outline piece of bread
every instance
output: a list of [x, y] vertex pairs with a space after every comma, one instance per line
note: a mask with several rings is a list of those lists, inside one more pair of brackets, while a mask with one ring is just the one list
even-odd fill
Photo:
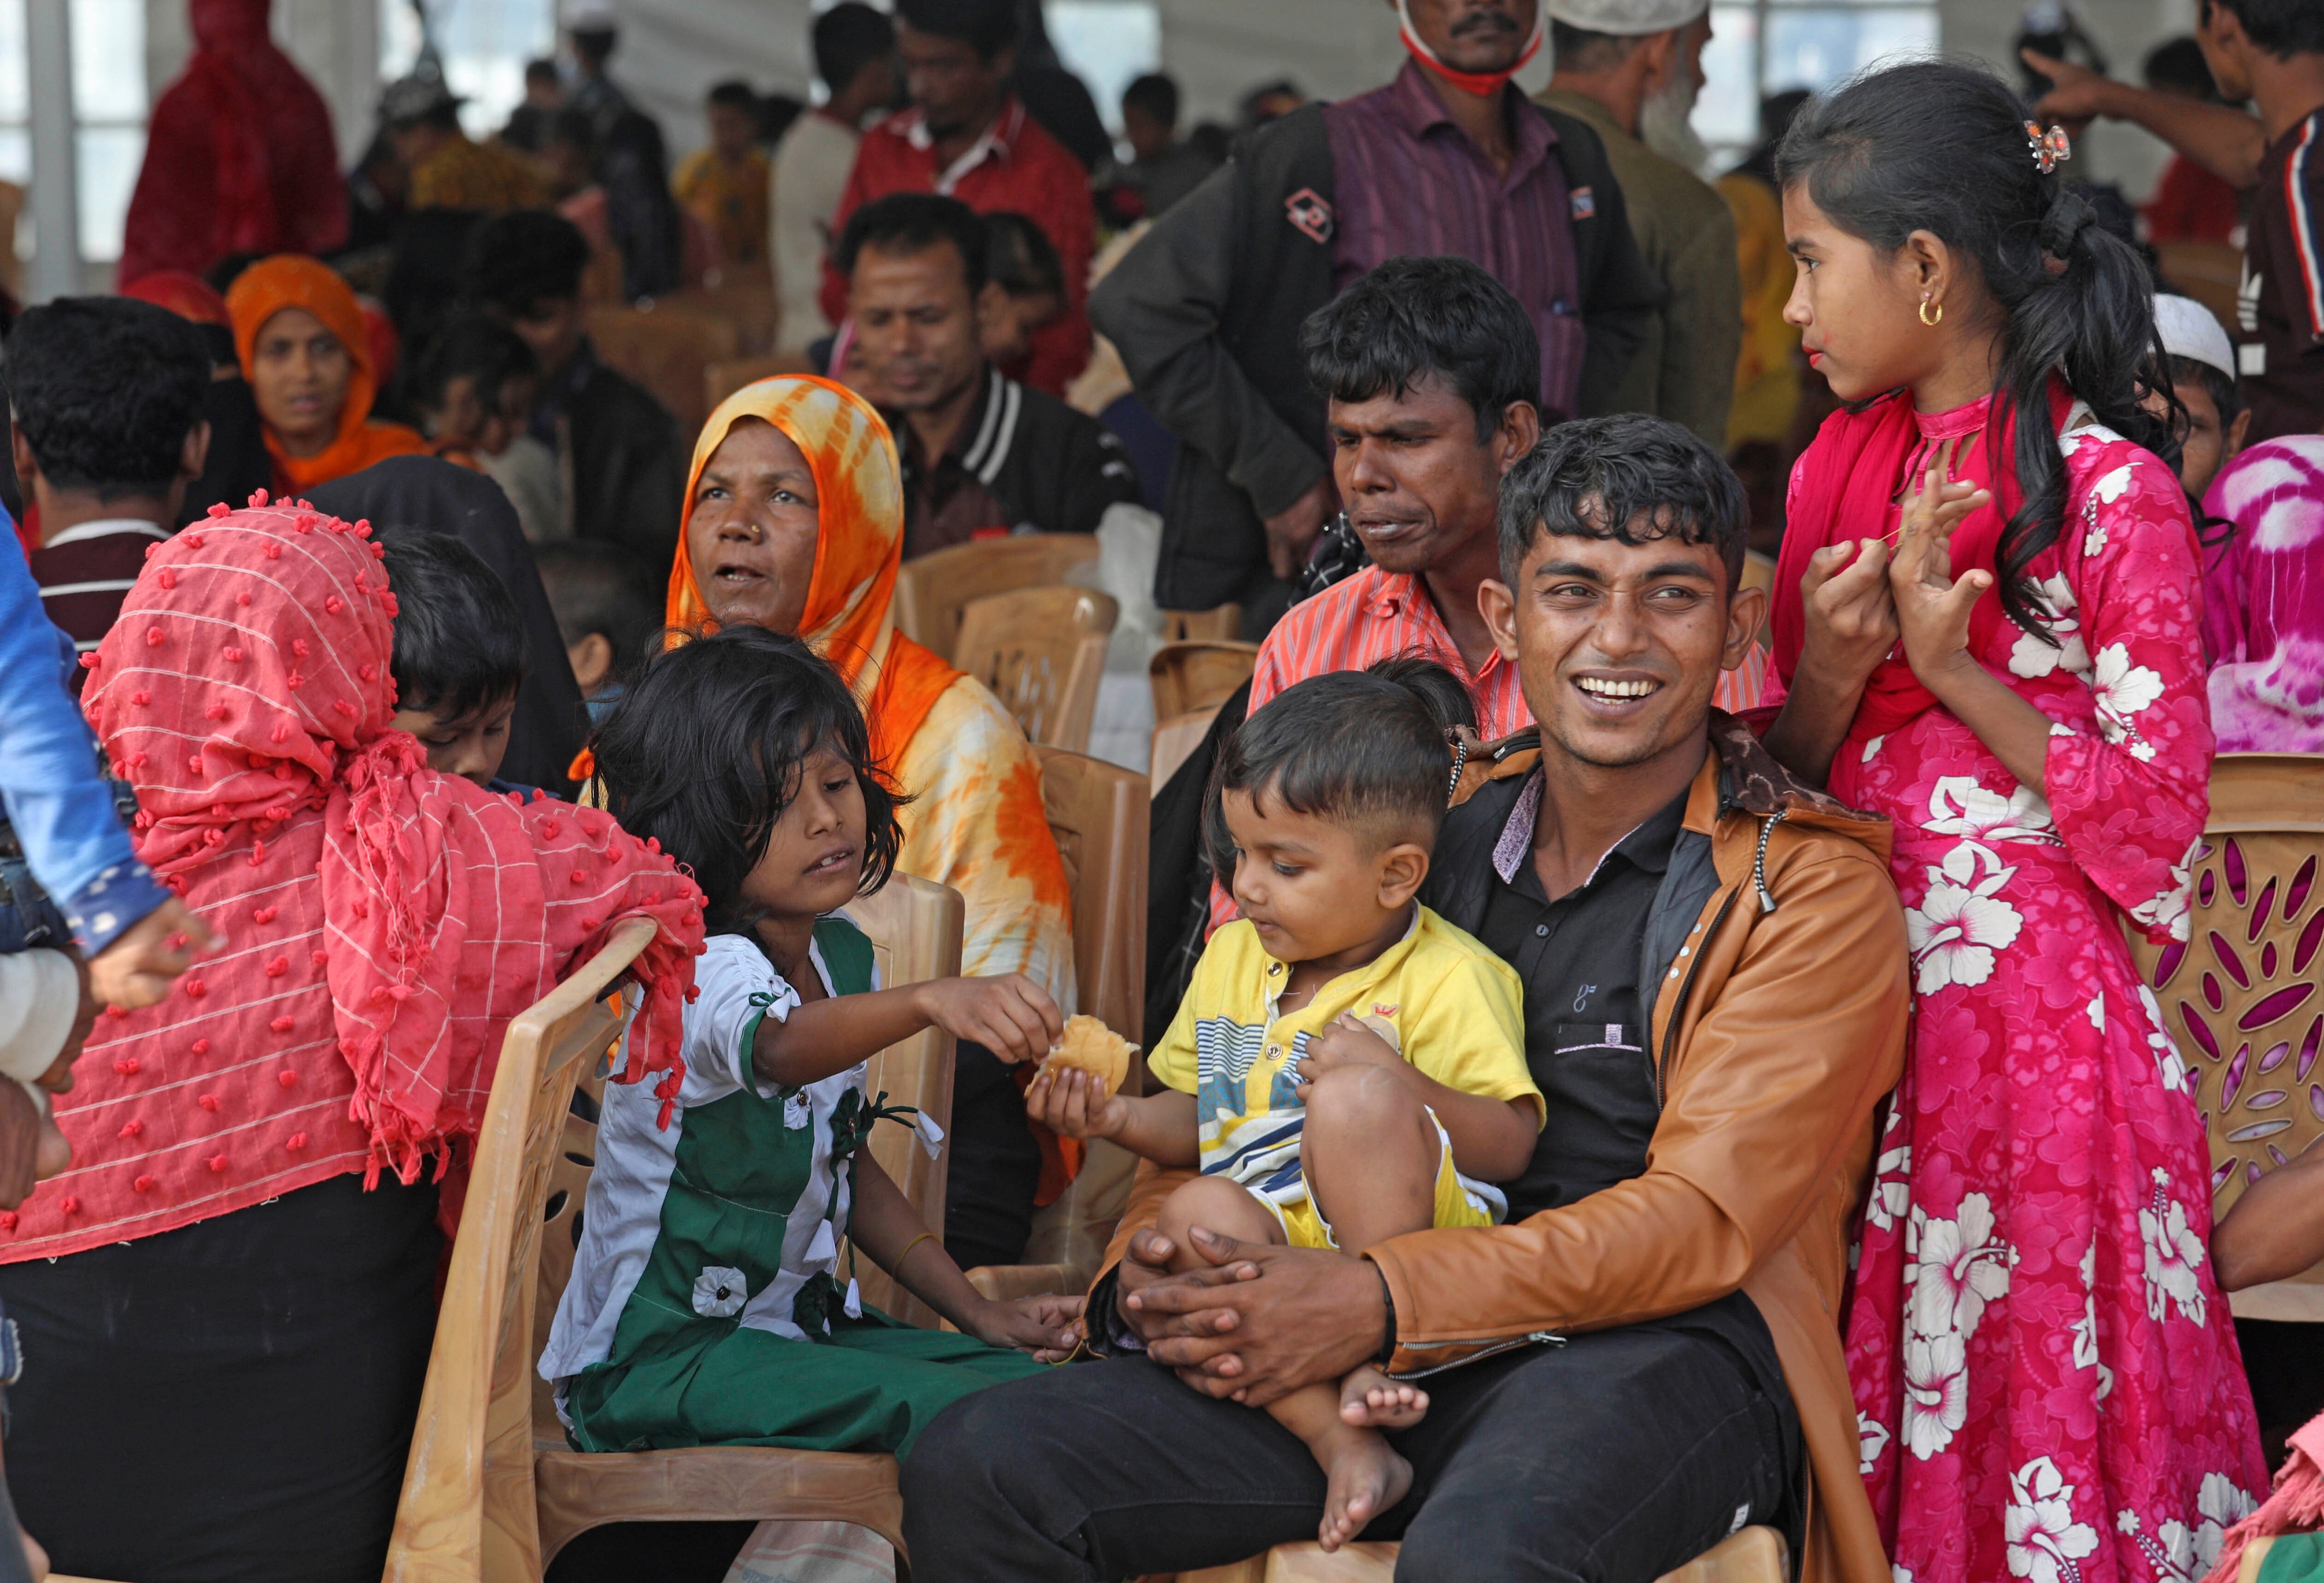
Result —
[[1139, 1047], [1126, 1041], [1094, 1016], [1083, 1014], [1067, 1020], [1060, 1041], [1050, 1050], [1043, 1065], [1074, 1069], [1088, 1072], [1102, 1083], [1107, 1097], [1120, 1091], [1129, 1077], [1131, 1059]]

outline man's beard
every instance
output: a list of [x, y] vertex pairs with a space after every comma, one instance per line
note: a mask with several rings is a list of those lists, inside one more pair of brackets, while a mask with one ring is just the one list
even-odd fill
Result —
[[1638, 136], [1649, 148], [1700, 175], [1709, 160], [1711, 152], [1691, 126], [1691, 116], [1699, 94], [1691, 71], [1681, 71], [1641, 106]]

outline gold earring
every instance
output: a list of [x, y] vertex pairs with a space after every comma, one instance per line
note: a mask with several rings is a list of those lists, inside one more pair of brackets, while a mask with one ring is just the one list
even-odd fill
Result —
[[1932, 300], [1925, 296], [1921, 301], [1918, 311], [1921, 322], [1926, 327], [1936, 328], [1941, 321], [1944, 311], [1942, 304], [1936, 304], [1933, 317], [1931, 312]]

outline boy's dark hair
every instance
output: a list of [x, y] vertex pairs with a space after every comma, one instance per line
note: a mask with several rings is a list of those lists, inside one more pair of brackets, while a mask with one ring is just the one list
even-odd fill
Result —
[[473, 379], [476, 396], [487, 412], [498, 412], [503, 387], [512, 380], [539, 375], [538, 362], [527, 343], [503, 321], [482, 312], [468, 311], [458, 314], [439, 332], [413, 366], [406, 394], [409, 403], [429, 411], [441, 410], [450, 381], [464, 375]]
[[803, 761], [816, 746], [828, 745], [853, 767], [865, 799], [867, 835], [860, 895], [878, 891], [891, 875], [902, 839], [897, 816], [901, 799], [872, 757], [864, 718], [845, 682], [802, 641], [754, 626], [735, 625], [686, 643], [647, 664], [591, 741], [609, 810], [633, 837], [658, 839], [666, 852], [690, 871], [706, 897], [706, 925], [711, 932], [740, 932], [753, 921], [739, 892], [765, 851], [771, 829], [794, 796]]
[[1253, 713], [1222, 746], [1207, 801], [1205, 829], [1221, 883], [1231, 885], [1235, 861], [1222, 808], [1225, 792], [1246, 792], [1258, 802], [1278, 801], [1295, 811], [1371, 829], [1382, 845], [1406, 838], [1431, 848], [1449, 806], [1453, 751], [1448, 734], [1455, 726], [1476, 726], [1475, 708], [1457, 678], [1425, 658], [1406, 654], [1380, 662], [1366, 671], [1327, 672], [1294, 684]]
[[1611, 539], [1633, 546], [1665, 538], [1716, 548], [1726, 572], [1726, 589], [1730, 597], [1741, 583], [1748, 513], [1745, 492], [1732, 469], [1717, 452], [1686, 427], [1649, 414], [1626, 413], [1572, 421], [1552, 427], [1502, 480], [1499, 529], [1501, 579], [1514, 588], [1525, 557], [1542, 535]]
[[608, 23], [572, 28], [569, 33], [576, 56], [590, 66], [601, 69], [616, 48], [619, 35], [617, 28]]
[[1162, 73], [1148, 73], [1135, 79], [1123, 89], [1120, 104], [1125, 111], [1135, 107], [1162, 126], [1175, 126], [1180, 111], [1180, 91], [1174, 79]]
[[538, 546], [533, 555], [563, 643], [569, 648], [593, 634], [604, 636], [614, 651], [614, 674], [624, 678], [644, 660], [650, 640], [663, 630], [664, 607], [654, 591], [648, 568], [634, 557], [609, 543], [569, 539]]
[[2202, 0], [2200, 14], [2206, 24], [2215, 4], [2235, 14], [2253, 44], [2282, 60], [2300, 54], [2324, 52], [2324, 10], [2312, 0]]
[[7, 341], [8, 382], [14, 419], [51, 484], [61, 489], [93, 490], [100, 500], [164, 493], [179, 475], [187, 435], [202, 418], [212, 359], [194, 325], [159, 306], [134, 298], [64, 298], [25, 310]]
[[834, 94], [851, 85], [866, 63], [892, 56], [895, 46], [894, 24], [886, 14], [858, 0], [843, 0], [814, 20], [811, 36], [816, 75]]
[[560, 80], [560, 74], [556, 60], [551, 58], [538, 58], [528, 61], [524, 69], [524, 79], [528, 84], [538, 82], [557, 82]]
[[447, 719], [461, 719], [517, 694], [525, 674], [521, 623], [514, 601], [491, 567], [458, 538], [443, 532], [389, 532], [380, 535], [385, 550], [383, 563], [396, 603], [392, 665], [399, 708], [427, 711]]
[[1065, 299], [1064, 266], [1056, 249], [1041, 227], [1027, 216], [1010, 211], [996, 211], [981, 217], [987, 236], [986, 278], [998, 283], [1011, 298], [1047, 294]]
[[591, 255], [589, 244], [579, 229], [558, 215], [546, 210], [521, 210], [485, 220], [473, 232], [462, 277], [467, 297], [512, 318], [532, 318], [548, 302], [576, 297]]
[[968, 43], [984, 61], [990, 62], [996, 55], [1017, 42], [1019, 31], [1017, 0], [897, 0], [895, 14], [898, 19], [918, 32]]
[[2223, 430], [2232, 424], [2244, 407], [2237, 381], [2212, 364], [2192, 357], [2172, 355], [2165, 360], [2172, 384], [2197, 384], [2205, 389], [2211, 397]]
[[2198, 40], [2183, 34], [2164, 42], [2147, 53], [2143, 64], [2143, 77], [2147, 88], [2157, 89], [2176, 88], [2207, 100], [2217, 98], [2217, 87]]
[[862, 206], [850, 217], [833, 255], [835, 265], [844, 277], [852, 275], [861, 253], [867, 247], [889, 255], [915, 255], [947, 243], [961, 259], [969, 296], [973, 299], [987, 282], [987, 235], [982, 218], [957, 199], [929, 193], [894, 193]]
[[1311, 386], [1326, 399], [1356, 403], [1390, 393], [1401, 397], [1416, 382], [1432, 375], [1448, 381], [1475, 412], [1479, 440], [1488, 438], [1515, 402], [1540, 405], [1540, 352], [1533, 322], [1508, 288], [1477, 264], [1461, 258], [1398, 256], [1384, 262], [1309, 316], [1301, 328], [1300, 340]]
[[749, 83], [742, 79], [728, 79], [714, 85], [706, 93], [706, 104], [737, 109], [756, 118], [760, 112], [759, 97]]

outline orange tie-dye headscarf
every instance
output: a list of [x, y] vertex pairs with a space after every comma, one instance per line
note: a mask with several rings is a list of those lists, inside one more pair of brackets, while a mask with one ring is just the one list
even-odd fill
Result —
[[244, 376], [254, 381], [254, 345], [264, 325], [284, 309], [300, 308], [315, 316], [342, 344], [353, 366], [335, 441], [319, 455], [304, 458], [290, 457], [270, 428], [264, 434], [280, 492], [294, 495], [363, 469], [392, 456], [426, 452], [428, 443], [417, 431], [400, 424], [369, 421], [378, 383], [368, 325], [353, 291], [338, 274], [314, 258], [296, 255], [278, 255], [255, 263], [235, 278], [225, 299]]
[[809, 375], [780, 375], [752, 384], [729, 397], [712, 413], [696, 441], [689, 471], [677, 555], [669, 587], [667, 621], [672, 628], [705, 633], [716, 627], [696, 584], [687, 533], [695, 492], [703, 468], [738, 420], [755, 417], [771, 424], [798, 446], [813, 471], [818, 503], [818, 529], [813, 571], [798, 632], [847, 680], [865, 711], [874, 758], [891, 767], [940, 697], [964, 673], [894, 629], [892, 602], [901, 556], [904, 512], [899, 461], [890, 429], [870, 403], [837, 383]]

